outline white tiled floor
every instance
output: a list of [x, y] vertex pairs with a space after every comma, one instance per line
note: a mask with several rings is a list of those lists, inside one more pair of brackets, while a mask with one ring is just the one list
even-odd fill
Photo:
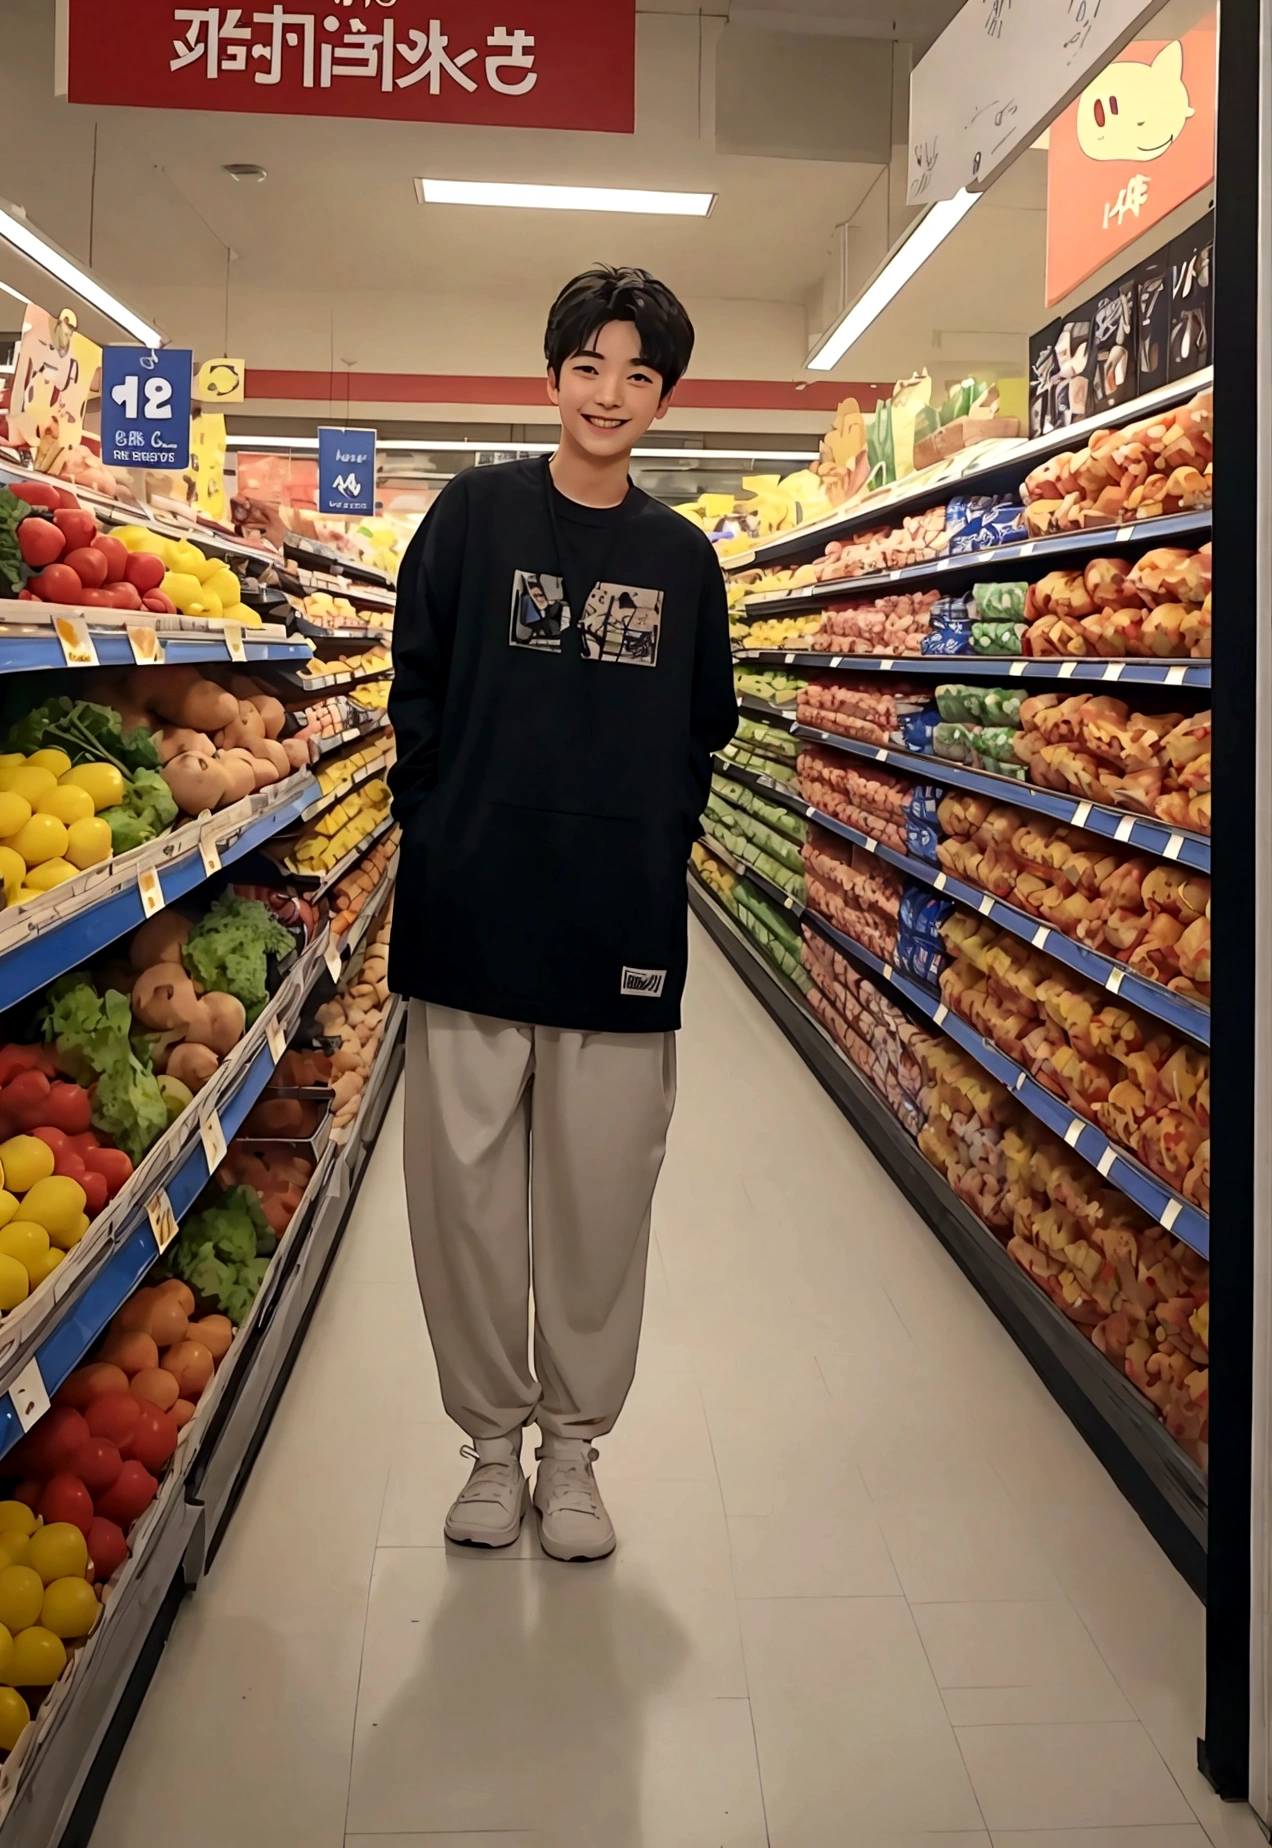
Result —
[[294, 1377], [212, 1575], [182, 1611], [94, 1834], [94, 1848], [129, 1848], [177, 1825], [182, 1848], [813, 1848], [1252, 1848], [1264, 1841], [1249, 1812], [1220, 1805], [1192, 1767], [1201, 1714], [1202, 1613], [1000, 1328], [707, 940], [695, 932], [677, 1119], [657, 1206], [645, 1343], [634, 1394], [598, 1468], [621, 1536], [616, 1558], [593, 1568], [543, 1560], [529, 1531], [507, 1557], [448, 1553], [440, 1521], [465, 1469], [440, 1405], [408, 1260], [396, 1102]]

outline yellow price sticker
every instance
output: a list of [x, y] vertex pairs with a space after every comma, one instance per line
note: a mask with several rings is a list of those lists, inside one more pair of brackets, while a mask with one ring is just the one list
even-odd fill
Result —
[[287, 1035], [280, 1019], [276, 1015], [270, 1022], [267, 1029], [267, 1041], [271, 1057], [276, 1066], [282, 1060], [287, 1048]]
[[200, 840], [200, 853], [205, 875], [211, 877], [222, 869], [222, 861], [217, 840], [212, 833], [207, 833]]
[[157, 1195], [148, 1202], [147, 1213], [158, 1251], [162, 1254], [178, 1235], [179, 1227], [167, 1190], [162, 1188]]
[[164, 908], [166, 902], [157, 870], [153, 868], [146, 868], [139, 873], [137, 881], [138, 891], [145, 917], [150, 918]]
[[224, 638], [229, 659], [239, 663], [245, 663], [247, 659], [244, 643], [242, 626], [237, 623], [225, 623], [224, 628]]
[[139, 665], [163, 664], [165, 658], [164, 648], [155, 628], [143, 625], [127, 623], [126, 631], [135, 663]]
[[83, 617], [59, 614], [54, 620], [54, 628], [60, 644], [66, 664], [73, 667], [95, 667], [99, 665], [97, 652]]
[[200, 1132], [209, 1174], [213, 1174], [225, 1159], [227, 1152], [227, 1143], [217, 1110], [213, 1108], [201, 1119]]

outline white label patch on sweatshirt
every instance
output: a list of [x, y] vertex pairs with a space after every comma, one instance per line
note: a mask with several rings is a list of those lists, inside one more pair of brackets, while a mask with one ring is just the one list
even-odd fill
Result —
[[661, 998], [664, 988], [666, 971], [623, 967], [620, 989], [622, 995], [649, 998]]

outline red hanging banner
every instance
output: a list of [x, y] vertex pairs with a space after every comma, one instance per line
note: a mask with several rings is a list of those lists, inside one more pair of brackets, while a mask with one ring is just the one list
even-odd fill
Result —
[[67, 96], [73, 103], [598, 131], [631, 133], [635, 114], [635, 0], [377, 0], [294, 0], [292, 5], [180, 7], [167, 0], [130, 0], [125, 8], [94, 0], [60, 0], [65, 33]]

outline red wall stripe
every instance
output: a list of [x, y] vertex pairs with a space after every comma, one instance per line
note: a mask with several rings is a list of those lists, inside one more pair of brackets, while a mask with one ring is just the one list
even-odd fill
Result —
[[[280, 401], [498, 405], [547, 405], [543, 378], [360, 372], [337, 375], [314, 370], [247, 369], [246, 398]], [[892, 387], [866, 383], [818, 381], [801, 385], [785, 381], [688, 379], [676, 388], [675, 403], [680, 409], [831, 412], [845, 396], [854, 396], [864, 411], [872, 408]]]

